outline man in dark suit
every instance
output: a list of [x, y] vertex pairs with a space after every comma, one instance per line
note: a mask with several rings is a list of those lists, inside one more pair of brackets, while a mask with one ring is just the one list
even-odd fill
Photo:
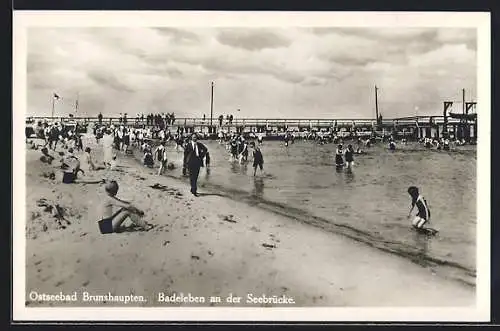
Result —
[[198, 196], [197, 189], [197, 182], [200, 169], [203, 165], [203, 160], [206, 155], [208, 151], [206, 147], [201, 143], [197, 141], [197, 136], [194, 132], [191, 137], [191, 141], [187, 144], [185, 148], [184, 159], [184, 163], [189, 171], [191, 187], [191, 193], [196, 196]]

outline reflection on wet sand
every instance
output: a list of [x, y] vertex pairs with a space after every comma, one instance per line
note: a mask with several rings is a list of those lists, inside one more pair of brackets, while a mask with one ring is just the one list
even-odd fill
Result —
[[253, 183], [254, 181], [254, 186], [252, 191], [252, 195], [256, 197], [261, 198], [263, 197], [264, 187], [264, 179], [261, 177], [255, 177]]

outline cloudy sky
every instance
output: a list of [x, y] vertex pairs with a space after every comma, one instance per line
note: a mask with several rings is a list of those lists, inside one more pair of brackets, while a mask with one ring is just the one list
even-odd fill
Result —
[[63, 98], [56, 102], [56, 115], [65, 115], [73, 111], [76, 96], [79, 92], [79, 113], [87, 115], [102, 113], [106, 116], [127, 112], [130, 118], [141, 112], [175, 112], [177, 117], [210, 115], [210, 82], [214, 80], [214, 115], [233, 113], [238, 117], [315, 118], [374, 118], [374, 85], [379, 87], [379, 108], [384, 117], [441, 114], [443, 100], [461, 100], [461, 89], [466, 88], [466, 98], [476, 98], [476, 30], [452, 28], [397, 28], [285, 28], [281, 29], [233, 28], [209, 28], [187, 29], [165, 28], [29, 28], [28, 33], [27, 81], [28, 115], [49, 115], [51, 111], [52, 93], [55, 92]]

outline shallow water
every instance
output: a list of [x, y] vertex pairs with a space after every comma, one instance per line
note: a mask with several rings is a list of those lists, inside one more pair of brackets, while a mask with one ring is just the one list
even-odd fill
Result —
[[[475, 276], [476, 200], [476, 149], [472, 146], [459, 147], [451, 151], [427, 150], [417, 144], [399, 145], [397, 151], [389, 151], [384, 144], [367, 149], [367, 154], [355, 156], [355, 164], [351, 172], [345, 169], [337, 170], [334, 165], [335, 144], [320, 145], [306, 141], [298, 141], [286, 148], [279, 142], [265, 142], [261, 148], [265, 161], [263, 173], [254, 178], [251, 162], [242, 165], [230, 161], [230, 156], [224, 146], [212, 141], [204, 141], [211, 153], [211, 171], [201, 170], [199, 180], [200, 192], [218, 190], [265, 208], [270, 208], [327, 230], [343, 234], [378, 248], [404, 256], [425, 266], [448, 266], [456, 278], [472, 283]], [[428, 237], [411, 230], [411, 220], [406, 218], [410, 207], [410, 198], [406, 191], [410, 185], [417, 186], [430, 205], [432, 217], [430, 226], [440, 231], [436, 237]], [[169, 159], [179, 167], [182, 163], [182, 153], [169, 148]], [[180, 178], [180, 168], [167, 173]]]

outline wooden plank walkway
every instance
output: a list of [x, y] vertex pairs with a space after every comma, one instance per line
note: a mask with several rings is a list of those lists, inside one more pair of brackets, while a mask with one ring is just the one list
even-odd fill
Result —
[[[294, 119], [270, 118], [266, 119], [260, 118], [236, 118], [230, 123], [224, 119], [222, 127], [277, 127], [300, 128], [330, 128], [334, 127], [343, 128], [357, 127], [360, 128], [369, 128], [374, 127], [376, 123], [375, 119], [347, 119], [343, 118], [337, 119]], [[392, 127], [415, 127], [417, 122], [419, 127], [425, 127], [435, 125], [442, 125], [444, 122], [444, 116], [415, 116], [413, 117], [408, 117], [388, 119], [383, 119], [379, 127], [391, 128]], [[98, 123], [97, 117], [54, 117], [35, 116], [31, 117], [27, 117], [27, 121], [46, 121], [51, 122], [56, 121], [61, 122], [76, 121], [80, 123]], [[210, 119], [196, 118], [176, 118], [173, 126], [194, 127], [210, 128]], [[121, 119], [117, 117], [102, 117], [102, 124], [112, 124], [116, 125], [122, 123]], [[137, 121], [135, 118], [127, 118], [127, 125], [148, 125], [146, 119]], [[448, 124], [459, 124], [461, 120], [457, 119], [448, 118]], [[212, 119], [212, 127], [219, 127], [219, 119]]]

